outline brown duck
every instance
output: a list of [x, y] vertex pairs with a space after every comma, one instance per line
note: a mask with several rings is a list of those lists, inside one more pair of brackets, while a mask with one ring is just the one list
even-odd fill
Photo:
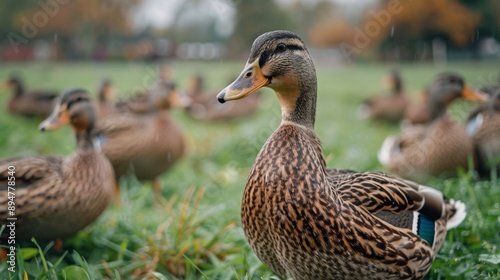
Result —
[[148, 113], [137, 114], [133, 112], [128, 112], [110, 115], [99, 122], [97, 129], [105, 136], [105, 144], [102, 151], [110, 160], [114, 168], [117, 181], [123, 175], [130, 171], [140, 180], [152, 180], [154, 191], [160, 193], [159, 176], [168, 170], [183, 156], [185, 149], [185, 140], [182, 130], [172, 117], [168, 109], [172, 107], [184, 106], [183, 100], [178, 95], [176, 91], [168, 90], [168, 88], [156, 87], [148, 92], [148, 103], [144, 106], [150, 108]]
[[379, 161], [392, 172], [405, 178], [412, 179], [425, 180], [432, 176], [444, 176], [456, 174], [458, 168], [468, 169], [468, 158], [472, 156], [473, 146], [472, 140], [466, 133], [465, 126], [451, 118], [447, 113], [447, 108], [455, 99], [462, 98], [473, 101], [484, 101], [486, 96], [475, 92], [465, 84], [464, 80], [460, 75], [452, 73], [447, 73], [436, 76], [429, 88], [429, 109], [431, 121], [428, 125], [420, 125], [403, 130], [399, 136], [389, 136], [384, 142], [379, 152]]
[[5, 87], [12, 89], [12, 95], [7, 104], [7, 111], [13, 114], [22, 115], [28, 117], [46, 117], [50, 115], [54, 101], [57, 96], [57, 92], [48, 92], [37, 90], [27, 92], [21, 79], [13, 76], [7, 79], [4, 83]]
[[221, 103], [247, 97], [258, 89], [267, 86], [276, 92], [282, 111], [282, 122], [264, 145], [256, 159], [243, 194], [242, 209], [242, 225], [247, 239], [256, 255], [273, 271], [284, 278], [305, 279], [420, 279], [428, 272], [439, 248], [443, 243], [447, 228], [458, 225], [465, 216], [463, 203], [445, 200], [439, 191], [381, 173], [358, 173], [347, 170], [327, 170], [320, 142], [314, 131], [317, 85], [315, 67], [303, 41], [294, 33], [287, 31], [273, 31], [260, 36], [254, 41], [247, 64], [239, 77], [217, 95]]
[[500, 89], [490, 97], [489, 103], [477, 107], [470, 115], [467, 122], [467, 133], [473, 139], [476, 159], [476, 169], [481, 176], [485, 177], [491, 174], [491, 170], [500, 171], [499, 156], [500, 158]]
[[114, 89], [110, 80], [108, 79], [103, 79], [99, 86], [98, 90], [97, 101], [95, 104], [97, 119], [101, 119], [109, 115], [118, 112], [117, 108], [114, 107], [113, 102], [113, 97], [115, 93], [115, 89]]
[[[34, 237], [38, 240], [51, 240], [71, 236], [91, 223], [106, 209], [114, 194], [114, 175], [112, 167], [108, 160], [100, 151], [99, 142], [92, 132], [95, 121], [95, 113], [88, 94], [83, 90], [75, 89], [64, 92], [58, 100], [52, 116], [40, 124], [40, 130], [44, 131], [56, 129], [66, 124], [70, 124], [76, 136], [77, 144], [77, 150], [69, 157], [56, 156], [46, 157], [19, 157], [0, 160], [0, 216], [2, 223], [7, 223], [9, 218], [16, 218], [16, 241], [29, 240]], [[15, 204], [15, 215], [8, 214], [9, 197], [13, 197]]]
[[408, 97], [404, 92], [402, 80], [398, 72], [394, 70], [390, 74], [386, 79], [390, 88], [390, 94], [386, 95], [376, 96], [364, 102], [359, 108], [362, 117], [378, 120], [386, 120], [392, 122], [398, 122], [402, 120], [406, 109], [409, 103]]

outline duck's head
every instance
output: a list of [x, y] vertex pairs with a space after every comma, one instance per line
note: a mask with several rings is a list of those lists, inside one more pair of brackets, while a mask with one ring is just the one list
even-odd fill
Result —
[[433, 81], [428, 90], [429, 98], [428, 100], [431, 113], [433, 119], [443, 114], [448, 106], [455, 100], [461, 98], [475, 102], [484, 102], [488, 100], [487, 95], [476, 91], [469, 87], [461, 75], [454, 73], [444, 73], [437, 76]]
[[236, 80], [220, 92], [217, 96], [220, 103], [233, 100], [241, 99], [253, 93], [263, 87], [268, 87], [276, 91], [282, 110], [282, 116], [284, 120], [294, 121], [304, 125], [314, 125], [314, 120], [317, 82], [314, 64], [308, 52], [304, 43], [298, 35], [288, 31], [272, 31], [259, 36], [254, 42], [251, 49], [249, 58], [243, 70]]
[[172, 80], [173, 72], [172, 68], [167, 64], [163, 64], [158, 67], [158, 79], [163, 82], [169, 82]]
[[105, 102], [109, 101], [113, 98], [114, 94], [114, 89], [109, 79], [104, 79], [101, 83], [98, 90], [98, 98], [100, 102]]
[[202, 94], [202, 90], [204, 86], [204, 77], [199, 74], [192, 76], [189, 81], [187, 88], [188, 88], [188, 93], [194, 95], [200, 95]]
[[386, 76], [385, 80], [385, 84], [386, 82], [388, 88], [395, 94], [402, 93], [403, 86], [401, 77], [398, 71], [397, 70], [393, 70]]
[[62, 95], [56, 99], [56, 103], [51, 115], [38, 126], [41, 131], [46, 131], [55, 130], [66, 124], [70, 124], [75, 132], [87, 131], [91, 131], [94, 127], [96, 116], [89, 94], [84, 89], [68, 89], [62, 93]]
[[18, 89], [18, 90], [22, 89], [22, 82], [21, 78], [18, 77], [13, 75], [4, 80], [3, 84], [3, 88], [6, 89]]

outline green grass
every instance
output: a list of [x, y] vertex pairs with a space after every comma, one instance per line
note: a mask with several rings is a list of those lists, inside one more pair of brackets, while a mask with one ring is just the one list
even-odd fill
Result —
[[[62, 251], [55, 250], [51, 244], [26, 243], [19, 251], [17, 269], [26, 273], [33, 279], [278, 279], [255, 256], [249, 248], [242, 232], [239, 213], [242, 194], [249, 171], [258, 152], [265, 141], [280, 122], [280, 109], [272, 91], [265, 90], [265, 97], [257, 115], [243, 120], [221, 123], [195, 122], [179, 110], [173, 113], [176, 120], [182, 125], [188, 140], [188, 152], [185, 158], [161, 178], [164, 200], [160, 203], [155, 202], [150, 183], [142, 183], [130, 178], [122, 180], [122, 208], [112, 206], [93, 224], [73, 237], [64, 241]], [[356, 118], [356, 108], [360, 101], [383, 88], [380, 80], [392, 67], [387, 65], [366, 64], [341, 67], [318, 66], [319, 91], [316, 130], [324, 145], [324, 152], [329, 166], [365, 170], [383, 170], [376, 158], [376, 152], [385, 137], [398, 131], [398, 127], [389, 124], [364, 121]], [[444, 180], [436, 178], [427, 184], [444, 191], [447, 196], [464, 201], [468, 208], [468, 217], [458, 229], [450, 231], [429, 275], [428, 279], [500, 279], [499, 259], [500, 255], [500, 181], [479, 181], [465, 172], [458, 178]], [[122, 96], [131, 95], [136, 90], [149, 85], [154, 79], [155, 64], [125, 63], [106, 64], [86, 63], [60, 64], [4, 64], [0, 70], [0, 77], [5, 77], [12, 72], [21, 73], [29, 87], [64, 89], [68, 87], [85, 87], [94, 93], [102, 77], [110, 77]], [[21, 155], [71, 154], [76, 146], [69, 127], [49, 133], [37, 132], [38, 120], [31, 120], [9, 115], [1, 108], [0, 113], [0, 158]], [[420, 90], [439, 72], [453, 70], [461, 72], [472, 85], [478, 85], [497, 77], [498, 69], [495, 64], [480, 64], [462, 63], [440, 68], [424, 64], [407, 64], [399, 66], [409, 92]], [[209, 63], [195, 62], [174, 62], [175, 78], [182, 87], [190, 75], [198, 73], [206, 77], [208, 87], [216, 92], [224, 87], [229, 77], [240, 73], [245, 62], [218, 61]], [[470, 105], [463, 103], [454, 106], [455, 115], [463, 119]], [[0, 278], [6, 278], [6, 262], [0, 264]], [[0, 105], [7, 101], [8, 95], [4, 91], [0, 96]], [[22, 272], [12, 278], [23, 277]]]

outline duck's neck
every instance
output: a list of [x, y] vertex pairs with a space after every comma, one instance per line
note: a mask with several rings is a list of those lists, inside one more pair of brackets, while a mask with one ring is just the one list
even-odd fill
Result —
[[402, 94], [403, 89], [401, 79], [397, 77], [394, 77], [393, 90], [393, 94]]
[[298, 77], [294, 86], [289, 87], [285, 90], [281, 90], [277, 89], [276, 91], [282, 111], [282, 120], [298, 124], [311, 129], [314, 129], [316, 108], [317, 92], [317, 85], [316, 74], [314, 69], [311, 71], [301, 71], [302, 77]]
[[105, 93], [101, 91], [100, 93], [99, 91], [99, 94], [98, 99], [99, 103], [103, 104], [107, 103], [107, 101]]
[[441, 100], [432, 99], [430, 98], [428, 102], [429, 109], [431, 120], [433, 121], [441, 117], [445, 114], [447, 105]]
[[94, 139], [92, 132], [91, 134], [92, 128], [88, 128], [90, 129], [76, 131], [75, 133], [77, 144], [79, 150], [89, 152], [95, 150], [93, 139]]
[[23, 95], [24, 91], [23, 85], [20, 83], [16, 83], [14, 86], [14, 96], [19, 97]]

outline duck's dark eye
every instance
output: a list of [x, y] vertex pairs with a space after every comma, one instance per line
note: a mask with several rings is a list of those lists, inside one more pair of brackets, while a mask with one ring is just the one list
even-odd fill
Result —
[[285, 44], [283, 43], [281, 43], [277, 45], [276, 50], [278, 52], [284, 52], [287, 48]]

